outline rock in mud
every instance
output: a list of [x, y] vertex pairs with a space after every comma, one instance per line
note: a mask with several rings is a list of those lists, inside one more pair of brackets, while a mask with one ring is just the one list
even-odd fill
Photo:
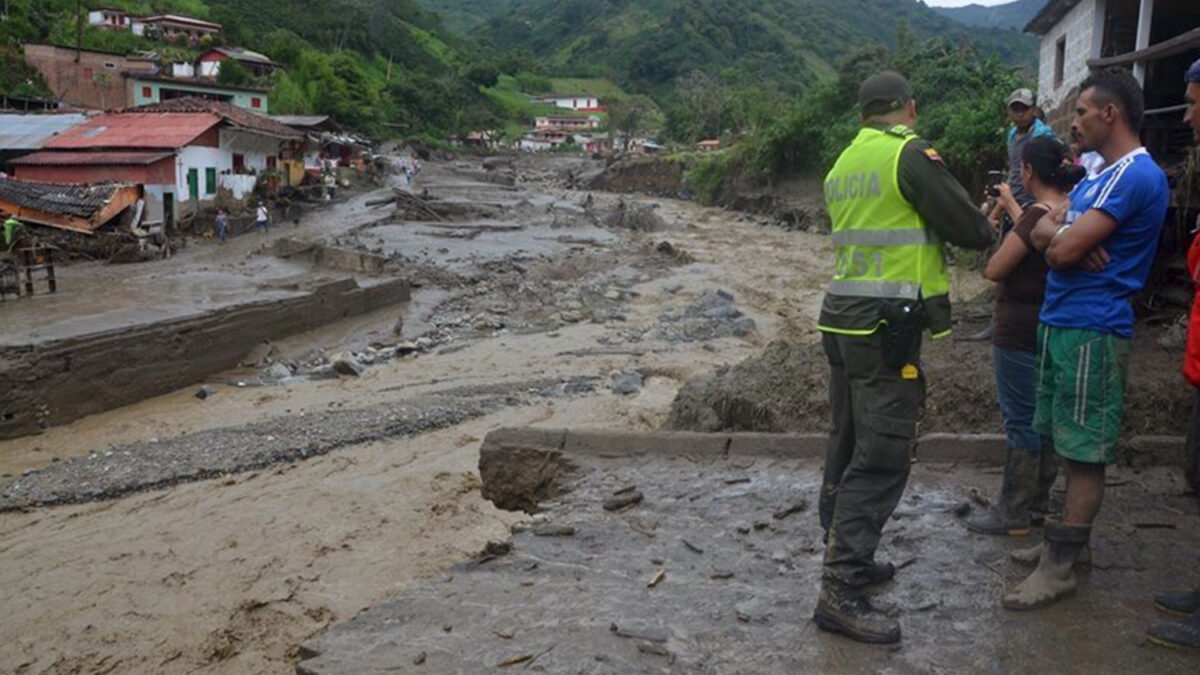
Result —
[[204, 385], [197, 390], [195, 394], [196, 398], [203, 400], [216, 394], [217, 392], [211, 386]]
[[280, 363], [275, 363], [266, 369], [264, 374], [268, 379], [275, 380], [282, 380], [292, 376], [292, 371], [286, 364]]
[[334, 370], [340, 375], [353, 376], [358, 376], [363, 372], [364, 368], [362, 364], [349, 352], [345, 352], [338, 355], [332, 360], [331, 364]]
[[620, 395], [627, 395], [636, 394], [641, 388], [643, 384], [643, 375], [639, 372], [635, 370], [631, 370], [613, 375], [612, 393]]

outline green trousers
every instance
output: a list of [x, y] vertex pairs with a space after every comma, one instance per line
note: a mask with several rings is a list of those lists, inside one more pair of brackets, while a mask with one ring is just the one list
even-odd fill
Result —
[[830, 367], [829, 389], [833, 427], [826, 451], [823, 481], [819, 503], [820, 520], [827, 536], [823, 578], [852, 586], [865, 585], [883, 528], [898, 503], [907, 482], [918, 413], [925, 399], [925, 380], [919, 369], [919, 340], [907, 361], [914, 368], [896, 369], [885, 364], [881, 331], [867, 337], [824, 333], [822, 340]]

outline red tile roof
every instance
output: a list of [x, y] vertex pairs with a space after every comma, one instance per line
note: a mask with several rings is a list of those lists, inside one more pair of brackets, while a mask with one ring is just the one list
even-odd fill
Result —
[[11, 164], [21, 166], [58, 166], [67, 165], [71, 166], [86, 165], [148, 165], [173, 156], [172, 152], [71, 152], [53, 151], [51, 152], [38, 152], [11, 160]]
[[92, 119], [61, 134], [46, 142], [43, 149], [177, 149], [185, 146], [202, 134], [221, 122], [221, 117], [210, 112], [192, 113], [156, 113], [135, 112], [131, 113], [108, 113]]
[[130, 113], [152, 112], [177, 114], [205, 112], [217, 115], [233, 125], [245, 129], [288, 138], [298, 138], [302, 136], [301, 132], [271, 118], [224, 101], [216, 101], [198, 97], [184, 97], [128, 109]]

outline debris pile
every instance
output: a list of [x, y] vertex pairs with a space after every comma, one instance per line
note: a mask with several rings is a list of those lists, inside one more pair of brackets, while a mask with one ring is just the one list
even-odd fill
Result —
[[665, 223], [652, 206], [636, 204], [631, 205], [621, 200], [615, 208], [603, 217], [602, 223], [605, 227], [616, 229], [649, 232], [665, 229]]

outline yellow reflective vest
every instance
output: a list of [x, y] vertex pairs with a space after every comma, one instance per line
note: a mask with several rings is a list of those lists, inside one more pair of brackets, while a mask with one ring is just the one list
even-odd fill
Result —
[[[897, 300], [928, 300], [950, 293], [943, 245], [899, 189], [898, 170], [902, 150], [918, 136], [903, 125], [884, 130], [864, 127], [839, 158], [825, 180], [824, 195], [832, 223], [832, 237], [836, 253], [835, 274], [827, 290], [830, 295]], [[877, 330], [879, 323], [868, 328], [819, 325], [821, 331], [855, 335], [868, 335]], [[938, 337], [948, 334], [947, 330], [933, 336]]]

